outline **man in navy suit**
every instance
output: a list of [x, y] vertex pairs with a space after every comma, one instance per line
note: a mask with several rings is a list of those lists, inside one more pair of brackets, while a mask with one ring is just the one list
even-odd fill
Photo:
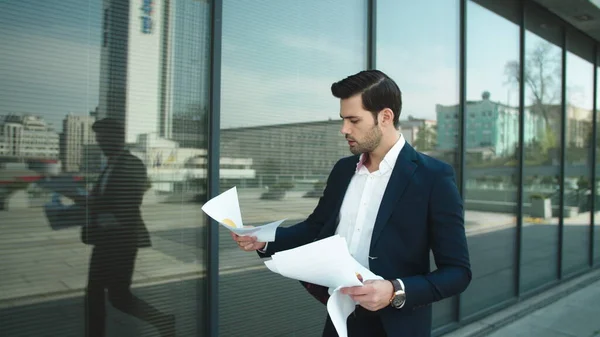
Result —
[[[385, 280], [365, 281], [363, 286], [346, 288], [342, 290], [360, 304], [347, 320], [348, 336], [390, 336], [423, 337], [431, 335], [432, 315], [431, 303], [462, 293], [471, 281], [471, 273], [468, 249], [464, 227], [463, 204], [455, 182], [454, 171], [450, 165], [420, 153], [407, 144], [398, 130], [402, 102], [400, 90], [393, 80], [380, 71], [370, 70], [357, 73], [332, 85], [331, 89], [334, 96], [340, 99], [340, 115], [343, 120], [341, 131], [345, 136], [353, 156], [339, 160], [330, 173], [325, 190], [314, 211], [306, 220], [293, 226], [278, 228], [274, 242], [265, 244], [254, 237], [231, 235], [244, 251], [258, 251], [260, 256], [267, 257], [279, 251], [290, 249], [337, 234], [346, 239], [350, 252], [357, 261]], [[328, 297], [327, 289], [320, 286], [302, 283], [312, 295], [324, 303]], [[329, 316], [322, 336], [338, 336]], [[432, 251], [438, 269], [430, 271], [430, 252]]]

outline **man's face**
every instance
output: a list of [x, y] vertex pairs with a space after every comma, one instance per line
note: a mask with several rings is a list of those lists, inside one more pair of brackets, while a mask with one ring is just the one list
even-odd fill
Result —
[[367, 152], [371, 152], [380, 144], [382, 137], [382, 133], [376, 120], [371, 112], [364, 109], [362, 105], [362, 99], [360, 93], [347, 99], [341, 100], [340, 111], [340, 116], [343, 120], [343, 125], [341, 130], [349, 144], [350, 150], [353, 154], [359, 154]]
[[105, 134], [104, 132], [97, 132], [96, 135], [96, 140], [98, 145], [102, 151], [105, 156], [110, 156], [114, 154], [115, 152], [119, 150], [118, 142], [115, 141], [115, 137], [109, 134]]

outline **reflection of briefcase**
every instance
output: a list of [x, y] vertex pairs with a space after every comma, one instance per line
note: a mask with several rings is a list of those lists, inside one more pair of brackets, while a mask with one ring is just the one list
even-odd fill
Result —
[[50, 226], [53, 230], [59, 230], [74, 227], [85, 225], [87, 215], [85, 207], [76, 204], [72, 205], [64, 205], [59, 201], [59, 197], [56, 193], [52, 198], [51, 202], [44, 205], [44, 211]]

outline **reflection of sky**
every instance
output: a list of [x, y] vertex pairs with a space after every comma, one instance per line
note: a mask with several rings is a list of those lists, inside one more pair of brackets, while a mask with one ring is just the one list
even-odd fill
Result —
[[[319, 120], [338, 117], [338, 101], [329, 93], [331, 83], [366, 67], [366, 0], [297, 1], [293, 0], [261, 1], [229, 0], [224, 2], [223, 20], [222, 99], [222, 127], [228, 127]], [[23, 0], [0, 2], [0, 46], [0, 114], [15, 112], [40, 114], [59, 128], [65, 113], [72, 112], [82, 115], [95, 108], [98, 100], [99, 60], [101, 29], [101, 0]], [[458, 0], [380, 0], [378, 14], [378, 67], [392, 76], [398, 83], [404, 94], [403, 116], [435, 118], [435, 104], [457, 104], [458, 97]], [[518, 27], [474, 4], [468, 3], [468, 72], [467, 99], [479, 99], [484, 90], [491, 92], [491, 99], [514, 104], [517, 100], [516, 88], [509, 94], [504, 69], [505, 63], [518, 58]], [[569, 72], [575, 78], [578, 73], [589, 75], [589, 65], [580, 67], [576, 61]], [[580, 81], [587, 101], [591, 100], [591, 81]]]
[[96, 107], [98, 99], [101, 15], [101, 1], [63, 0], [21, 0], [21, 1], [0, 1], [0, 43], [2, 47], [0, 53], [0, 114], [17, 113], [31, 113], [42, 116], [60, 130], [63, 117], [69, 112], [84, 115]]
[[229, 0], [224, 3], [223, 16], [222, 122], [223, 127], [299, 122], [339, 117], [339, 104], [331, 95], [329, 89], [332, 82], [366, 68], [366, 0], [302, 1], [290, 0], [264, 1]]

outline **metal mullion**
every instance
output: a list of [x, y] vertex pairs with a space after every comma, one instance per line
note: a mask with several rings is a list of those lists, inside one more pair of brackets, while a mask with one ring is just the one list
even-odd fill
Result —
[[599, 49], [597, 44], [594, 50], [593, 95], [593, 115], [591, 147], [591, 182], [590, 186], [591, 190], [590, 228], [589, 262], [590, 266], [594, 266], [595, 227], [596, 195], [596, 159], [597, 153], [596, 149], [597, 139], [597, 131], [598, 111], [597, 102], [598, 98], [597, 95], [598, 89], [597, 85], [598, 79], [598, 63]]
[[566, 77], [567, 69], [566, 65], [567, 47], [567, 29], [563, 26], [562, 33], [562, 54], [561, 65], [562, 69], [561, 78], [561, 137], [560, 145], [561, 147], [560, 156], [560, 162], [559, 185], [560, 189], [559, 194], [559, 217], [558, 262], [558, 279], [562, 279], [563, 275], [563, 266], [562, 259], [563, 255], [564, 233], [564, 192], [566, 168], [566, 132], [567, 128], [566, 107]]
[[[464, 202], [466, 189], [465, 185], [466, 151], [466, 139], [465, 135], [466, 129], [466, 74], [467, 76], [466, 48], [467, 38], [466, 33], [467, 25], [466, 21], [467, 17], [467, 0], [460, 0], [459, 15], [459, 108], [460, 122], [457, 157], [458, 155], [458, 184], [459, 192]], [[455, 320], [459, 322], [462, 320], [461, 301], [463, 294], [459, 294], [456, 298], [456, 313]]]
[[520, 5], [519, 56], [519, 115], [518, 162], [518, 170], [517, 220], [516, 229], [515, 262], [516, 266], [514, 282], [515, 282], [515, 296], [521, 297], [521, 289], [520, 285], [521, 269], [523, 229], [524, 175], [524, 152], [525, 106], [525, 85], [524, 81], [525, 71], [525, 52], [526, 12], [525, 1], [521, 0]]
[[377, 0], [369, 0], [368, 2], [367, 35], [367, 65], [368, 69], [376, 69], [376, 57], [377, 51], [376, 52], [377, 39], [376, 41], [377, 33]]
[[[208, 179], [207, 194], [209, 199], [218, 195], [220, 190], [219, 184], [220, 138], [221, 64], [222, 51], [221, 47], [222, 41], [222, 20], [223, 0], [212, 0], [211, 17], [211, 37], [210, 102], [208, 133], [208, 170], [207, 175]], [[219, 332], [218, 327], [219, 323], [218, 314], [219, 291], [218, 287], [219, 277], [219, 242], [218, 223], [206, 216], [208, 238], [207, 247], [207, 265], [205, 293], [206, 303], [206, 330], [201, 329], [202, 323], [198, 318], [198, 336], [218, 337]]]

